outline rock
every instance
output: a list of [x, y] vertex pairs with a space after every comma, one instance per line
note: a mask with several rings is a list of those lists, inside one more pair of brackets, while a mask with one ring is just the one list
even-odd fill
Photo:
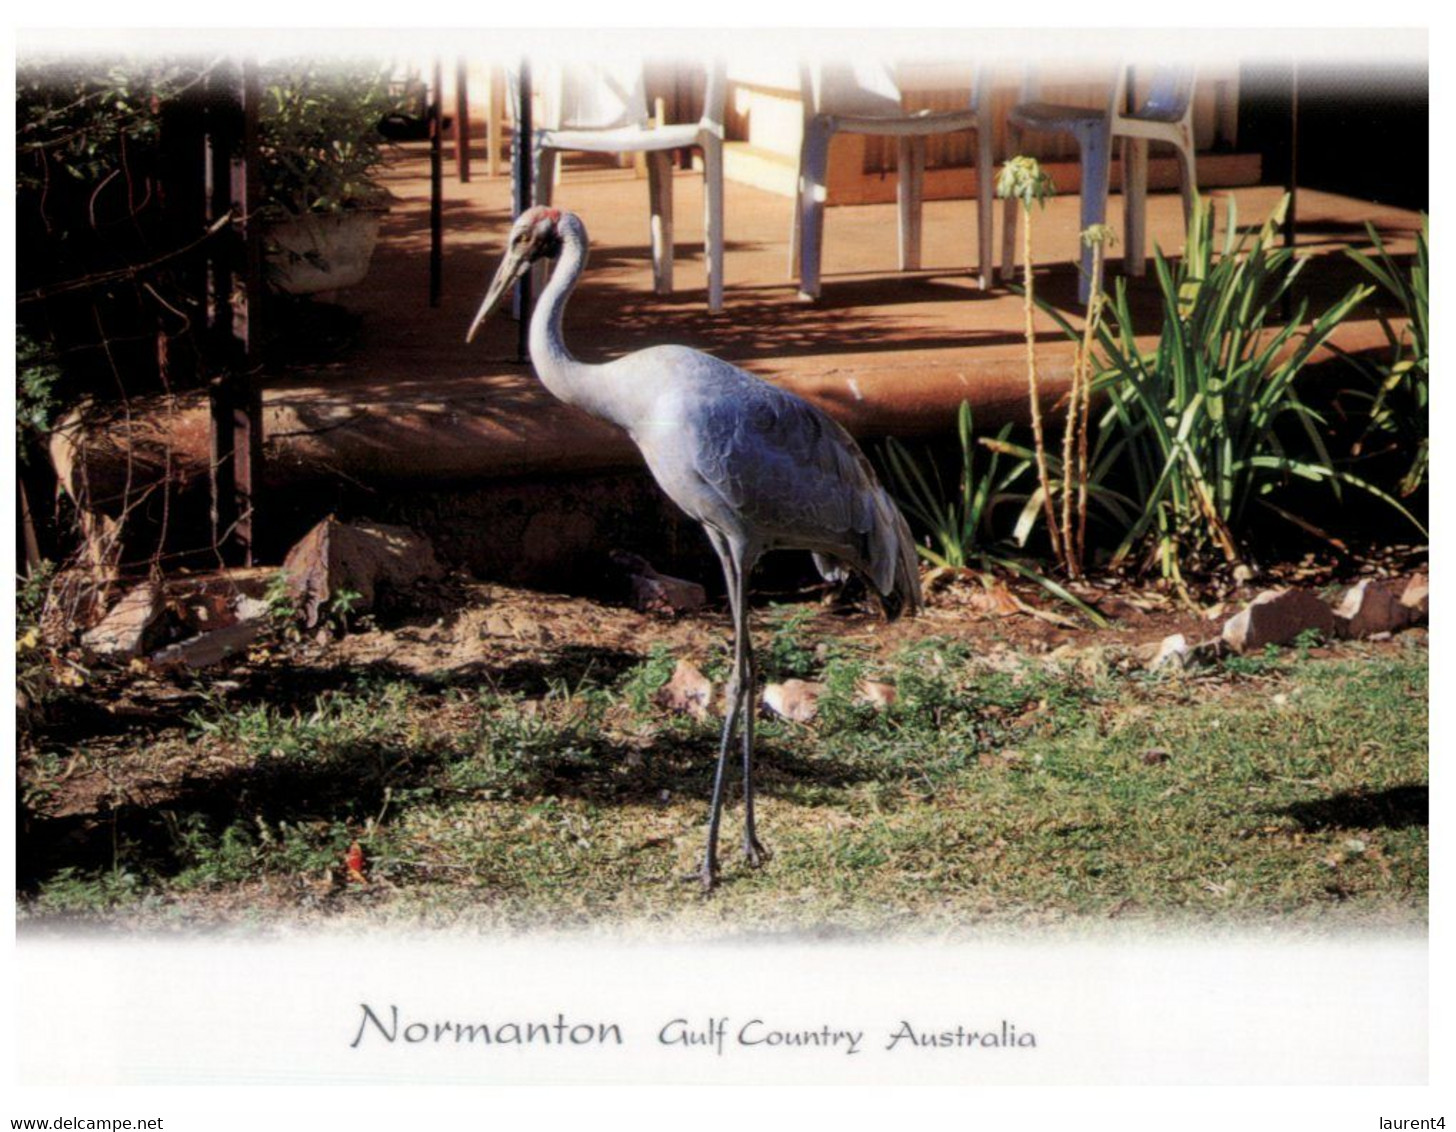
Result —
[[1365, 638], [1383, 633], [1388, 634], [1404, 626], [1410, 618], [1410, 610], [1403, 604], [1397, 586], [1388, 581], [1375, 578], [1365, 578], [1349, 589], [1334, 611], [1336, 629], [1341, 635], [1356, 638]]
[[633, 607], [642, 612], [675, 616], [696, 611], [706, 604], [706, 590], [697, 583], [659, 574], [652, 577], [633, 576], [631, 580], [632, 590], [631, 600]]
[[856, 702], [870, 706], [879, 710], [884, 710], [892, 706], [896, 702], [897, 692], [894, 686], [884, 683], [866, 680], [862, 680], [856, 690]]
[[428, 540], [403, 527], [372, 523], [342, 523], [331, 515], [317, 525], [288, 552], [283, 565], [290, 592], [305, 615], [305, 624], [311, 628], [318, 623], [320, 609], [334, 596], [344, 590], [354, 590], [361, 596], [350, 610], [357, 613], [373, 607], [379, 589], [401, 590], [423, 579], [440, 578], [444, 573]]
[[82, 635], [81, 644], [100, 656], [122, 660], [135, 658], [143, 652], [151, 632], [161, 618], [165, 608], [161, 584], [150, 580], [127, 591], [97, 624]]
[[1188, 664], [1189, 646], [1183, 634], [1175, 634], [1167, 637], [1162, 641], [1148, 666], [1152, 672], [1165, 668], [1183, 670]]
[[1105, 597], [1094, 603], [1099, 613], [1112, 620], [1119, 621], [1132, 621], [1146, 619], [1147, 612], [1132, 602], [1119, 597]]
[[1259, 650], [1270, 644], [1286, 644], [1308, 630], [1317, 630], [1328, 638], [1334, 631], [1334, 614], [1324, 602], [1307, 590], [1264, 590], [1252, 600], [1247, 607], [1224, 623], [1222, 637], [1234, 651], [1241, 653]]
[[1428, 618], [1429, 592], [1429, 579], [1427, 574], [1422, 573], [1411, 576], [1400, 598], [1401, 603], [1408, 611], [1407, 623], [1414, 624], [1425, 622]]
[[151, 662], [160, 667], [180, 667], [200, 669], [219, 663], [243, 651], [261, 635], [267, 626], [266, 619], [256, 618], [212, 631], [162, 649], [151, 656]]
[[661, 574], [645, 559], [634, 553], [618, 549], [610, 552], [608, 558], [624, 575], [629, 602], [633, 608], [641, 612], [667, 616], [675, 616], [696, 611], [706, 604], [706, 590], [697, 583]]
[[270, 615], [270, 605], [265, 601], [243, 595], [239, 597], [233, 604], [232, 611], [237, 621], [251, 621], [264, 619]]
[[656, 693], [656, 703], [669, 710], [686, 713], [699, 720], [706, 719], [710, 713], [714, 689], [712, 682], [691, 662], [679, 659], [669, 682]]
[[988, 618], [998, 618], [1012, 616], [1022, 612], [1023, 608], [1012, 593], [1004, 584], [983, 579], [983, 586], [981, 590], [971, 592], [966, 598], [966, 603], [972, 612], [981, 617]]
[[793, 722], [806, 723], [813, 719], [817, 712], [817, 703], [823, 691], [823, 685], [798, 679], [791, 679], [779, 684], [769, 684], [763, 692], [763, 703], [778, 715]]

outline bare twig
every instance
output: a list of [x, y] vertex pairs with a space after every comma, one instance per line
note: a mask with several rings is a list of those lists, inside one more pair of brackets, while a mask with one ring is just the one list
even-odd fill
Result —
[[17, 305], [42, 301], [56, 295], [108, 285], [116, 282], [135, 278], [173, 260], [189, 254], [216, 236], [232, 222], [234, 214], [228, 213], [212, 223], [198, 239], [144, 263], [87, 276], [61, 283], [35, 289], [17, 297]]

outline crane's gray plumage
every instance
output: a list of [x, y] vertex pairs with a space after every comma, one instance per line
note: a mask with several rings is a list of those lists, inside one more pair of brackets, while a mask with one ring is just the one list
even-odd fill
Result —
[[762, 553], [787, 547], [811, 551], [823, 576], [837, 582], [856, 572], [873, 584], [889, 616], [921, 608], [921, 595], [914, 547], [907, 525], [853, 439], [837, 422], [804, 400], [710, 355], [680, 346], [654, 346], [602, 365], [582, 365], [565, 348], [561, 330], [564, 307], [585, 265], [589, 241], [577, 215], [546, 207], [524, 212], [512, 228], [506, 254], [467, 336], [468, 341], [517, 279], [539, 258], [558, 259], [530, 323], [530, 355], [538, 376], [556, 397], [627, 430], [661, 488], [685, 513], [702, 524], [722, 563], [735, 626], [735, 659], [717, 768], [702, 881], [711, 887], [716, 875], [716, 847], [727, 755], [736, 728], [742, 721], [746, 856], [757, 865], [765, 854], [755, 834], [751, 769], [754, 673], [748, 633], [747, 579]]

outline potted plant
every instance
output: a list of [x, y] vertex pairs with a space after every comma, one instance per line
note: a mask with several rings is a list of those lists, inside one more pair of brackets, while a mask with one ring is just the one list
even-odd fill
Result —
[[264, 70], [264, 102], [259, 117], [260, 173], [271, 282], [290, 294], [314, 294], [354, 286], [365, 276], [390, 195], [374, 177], [386, 158], [387, 141], [380, 131], [381, 122], [400, 108], [398, 98], [387, 65], [309, 63], [281, 64]]

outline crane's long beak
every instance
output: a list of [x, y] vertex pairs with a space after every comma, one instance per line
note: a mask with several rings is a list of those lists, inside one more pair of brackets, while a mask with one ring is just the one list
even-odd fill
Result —
[[523, 251], [509, 250], [498, 268], [487, 293], [466, 335], [466, 342], [470, 343], [480, 327], [500, 303], [513, 285], [530, 268], [530, 257]]

